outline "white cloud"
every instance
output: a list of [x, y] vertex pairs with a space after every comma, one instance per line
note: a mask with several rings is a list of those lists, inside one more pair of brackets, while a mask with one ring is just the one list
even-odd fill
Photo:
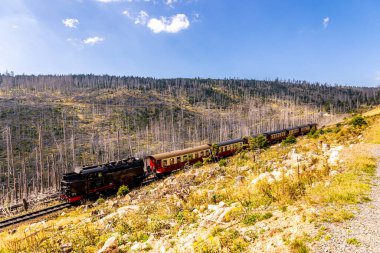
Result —
[[129, 18], [132, 19], [132, 15], [131, 14], [128, 10], [126, 10], [121, 13]]
[[329, 17], [325, 17], [323, 20], [323, 27], [326, 28], [328, 27], [330, 20], [330, 18]]
[[149, 17], [149, 14], [146, 12], [142, 10], [141, 10], [136, 18], [135, 17], [134, 23], [137, 24], [145, 25], [146, 24]]
[[62, 20], [62, 23], [67, 27], [73, 28], [77, 28], [78, 23], [79, 25], [79, 21], [80, 20], [76, 19], [69, 18], [67, 19]]
[[95, 0], [95, 1], [103, 3], [120, 2], [124, 1], [122, 0]]
[[184, 14], [178, 14], [176, 15], [169, 18], [169, 19], [165, 17], [160, 17], [160, 19], [153, 18], [149, 20], [148, 25], [147, 23], [148, 28], [152, 30], [155, 33], [167, 32], [168, 33], [176, 33], [182, 30], [183, 30], [187, 29], [190, 25], [190, 23], [186, 15]]
[[167, 5], [171, 6], [178, 1], [176, 0], [166, 0], [165, 3]]
[[103, 37], [100, 37], [96, 36], [94, 37], [90, 37], [86, 39], [83, 40], [83, 43], [89, 45], [94, 45], [101, 42], [105, 40]]

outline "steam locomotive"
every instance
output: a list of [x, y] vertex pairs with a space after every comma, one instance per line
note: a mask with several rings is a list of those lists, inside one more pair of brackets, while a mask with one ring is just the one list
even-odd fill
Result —
[[[95, 199], [101, 194], [114, 194], [121, 185], [125, 185], [132, 188], [141, 184], [146, 177], [153, 175], [158, 177], [165, 175], [182, 168], [187, 165], [191, 165], [210, 157], [215, 159], [219, 159], [233, 155], [239, 150], [245, 148], [248, 143], [248, 137], [234, 139], [214, 144], [205, 144], [197, 147], [157, 154], [148, 156], [144, 159], [134, 158], [134, 157], [114, 162], [86, 167], [81, 168], [78, 172], [73, 172], [64, 174], [61, 182], [61, 198], [70, 203], [74, 203], [89, 199]], [[272, 144], [279, 142], [291, 135], [295, 137], [309, 133], [312, 129], [317, 127], [317, 123], [313, 123], [305, 125], [261, 134]]]

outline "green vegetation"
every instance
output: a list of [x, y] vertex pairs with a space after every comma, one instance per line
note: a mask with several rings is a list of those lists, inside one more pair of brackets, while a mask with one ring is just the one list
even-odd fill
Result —
[[272, 213], [268, 212], [264, 214], [261, 214], [257, 213], [246, 215], [246, 216], [243, 221], [244, 224], [247, 225], [254, 225], [256, 222], [271, 218], [273, 215]]
[[220, 159], [218, 163], [220, 167], [224, 167], [227, 166], [227, 160], [223, 159], [221, 159], [221, 161]]
[[309, 249], [306, 244], [308, 240], [307, 239], [306, 237], [297, 237], [295, 240], [290, 243], [291, 252], [294, 253], [308, 253], [309, 251]]
[[349, 238], [345, 241], [349, 244], [359, 246], [361, 244], [360, 241], [355, 238]]
[[284, 146], [296, 143], [297, 141], [296, 137], [292, 135], [289, 135], [287, 138], [282, 141], [282, 145], [284, 145]]
[[267, 148], [269, 145], [268, 141], [266, 137], [262, 135], [258, 135], [257, 137], [253, 138], [254, 137], [249, 137], [248, 143], [249, 141], [249, 146], [250, 150], [263, 149]]
[[355, 127], [361, 127], [367, 125], [367, 121], [365, 120], [363, 116], [359, 115], [355, 115], [350, 121], [350, 124], [354, 126]]
[[130, 190], [129, 190], [128, 186], [124, 185], [120, 186], [117, 192], [117, 196], [123, 196], [129, 193]]

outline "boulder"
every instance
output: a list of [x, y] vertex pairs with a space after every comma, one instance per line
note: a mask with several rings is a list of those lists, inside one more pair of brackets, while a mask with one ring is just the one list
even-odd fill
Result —
[[324, 152], [328, 152], [326, 151], [330, 150], [330, 145], [325, 143], [322, 143], [322, 151]]
[[62, 253], [68, 253], [72, 252], [73, 248], [72, 247], [72, 243], [68, 243], [64, 244], [60, 246], [61, 250]]
[[243, 183], [244, 183], [245, 179], [245, 177], [243, 176], [237, 176], [236, 179], [236, 183], [240, 184]]
[[115, 253], [119, 252], [118, 248], [118, 244], [117, 240], [115, 236], [112, 236], [105, 242], [103, 246], [97, 253]]

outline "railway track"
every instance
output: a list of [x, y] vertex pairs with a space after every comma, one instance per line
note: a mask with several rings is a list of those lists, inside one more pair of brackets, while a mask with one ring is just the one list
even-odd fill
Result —
[[6, 220], [0, 221], [0, 229], [23, 222], [29, 220], [58, 211], [68, 207], [71, 206], [69, 203], [64, 203], [53, 206], [40, 210], [29, 213], [19, 216], [14, 217]]

